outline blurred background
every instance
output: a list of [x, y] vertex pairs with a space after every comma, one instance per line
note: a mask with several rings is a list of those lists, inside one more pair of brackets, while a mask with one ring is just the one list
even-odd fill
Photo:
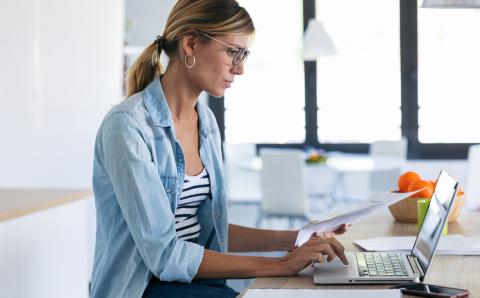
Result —
[[[244, 75], [238, 78], [222, 99], [201, 95], [215, 114], [222, 134], [228, 193], [230, 222], [277, 229], [300, 228], [308, 219], [324, 217], [359, 204], [374, 191], [396, 190], [398, 177], [405, 171], [414, 171], [424, 179], [434, 180], [442, 168], [458, 179], [465, 192], [467, 210], [476, 210], [480, 204], [480, 124], [478, 117], [480, 62], [480, 9], [440, 9], [422, 8], [422, 0], [325, 0], [263, 1], [239, 0], [252, 16], [257, 30]], [[93, 150], [96, 131], [106, 111], [123, 99], [125, 92], [125, 72], [141, 51], [161, 33], [174, 0], [79, 1], [69, 0], [0, 0], [0, 286], [3, 297], [87, 297], [94, 245], [95, 213], [91, 189]], [[270, 196], [278, 195], [279, 183], [271, 183], [264, 177], [289, 178], [280, 176], [293, 168], [284, 167], [289, 157], [278, 155], [278, 151], [301, 155], [300, 179], [288, 188], [308, 203], [295, 214], [286, 214]], [[248, 285], [250, 281], [231, 281], [238, 291]]]

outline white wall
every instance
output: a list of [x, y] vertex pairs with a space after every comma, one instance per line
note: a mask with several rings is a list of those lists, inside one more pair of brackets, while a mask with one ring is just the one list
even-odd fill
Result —
[[124, 5], [122, 1], [109, 0], [105, 1], [85, 0], [81, 1], [67, 0], [2, 0], [0, 4], [0, 64], [2, 68], [0, 75], [0, 166], [0, 187], [91, 187], [91, 178], [94, 140], [99, 123], [111, 105], [121, 100], [122, 69], [122, 51], [124, 32]]
[[176, 1], [172, 0], [126, 0], [126, 7], [125, 11], [126, 15], [126, 40], [129, 45], [140, 46], [145, 46], [153, 42], [157, 36], [162, 34], [166, 21], [171, 9]]
[[[90, 188], [95, 135], [101, 120], [110, 107], [121, 100], [124, 29], [124, 2], [113, 0], [100, 1], [90, 0], [1, 0], [0, 6], [0, 187], [29, 187]], [[74, 242], [82, 251], [82, 256], [78, 256], [75, 274], [65, 275], [58, 287], [52, 287], [50, 278], [61, 272], [57, 270], [40, 254], [29, 254], [36, 267], [31, 267], [27, 264], [11, 265], [19, 270], [12, 278], [20, 277], [22, 285], [33, 285], [27, 289], [43, 293], [51, 290], [57, 293], [70, 289], [73, 297], [85, 297], [90, 274], [93, 249], [93, 230], [95, 221], [92, 209], [93, 200], [86, 200], [84, 209], [77, 204], [71, 204], [74, 214], [89, 214], [87, 221], [74, 221], [72, 217], [59, 215], [78, 242], [66, 241], [52, 230], [39, 227], [37, 248], [45, 247], [44, 253], [51, 252], [52, 237], [56, 239], [55, 246], [58, 251], [69, 251]], [[19, 246], [11, 247], [9, 253], [18, 254], [27, 253]], [[66, 295], [47, 294], [40, 297], [61, 297]], [[30, 297], [33, 294], [14, 292], [22, 297]], [[21, 222], [35, 215], [14, 220]], [[19, 290], [12, 282], [12, 291]], [[76, 231], [87, 231], [80, 236]], [[58, 254], [59, 260], [67, 254]], [[28, 272], [32, 268], [36, 268], [36, 272]], [[1, 257], [2, 262], [10, 259]]]

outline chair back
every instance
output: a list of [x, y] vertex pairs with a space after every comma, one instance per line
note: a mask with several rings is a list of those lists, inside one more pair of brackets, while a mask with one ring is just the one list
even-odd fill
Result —
[[261, 179], [262, 201], [262, 211], [268, 214], [280, 215], [305, 216], [308, 214], [309, 208], [305, 177], [305, 155], [303, 151], [290, 149], [261, 149], [260, 154], [262, 161]]
[[[400, 160], [406, 160], [407, 156], [407, 142], [406, 138], [402, 138], [397, 141], [393, 141], [379, 140], [372, 143], [370, 147], [370, 156], [374, 158], [377, 157], [390, 157], [397, 158]], [[397, 188], [397, 182], [398, 178], [401, 173], [401, 169], [399, 165], [399, 167], [394, 169], [371, 173], [370, 178], [370, 192], [393, 190]]]
[[480, 144], [475, 145], [471, 145], [469, 148], [468, 159], [468, 172], [466, 188], [465, 192], [467, 200], [467, 205], [468, 209], [475, 209], [480, 210], [480, 148]]
[[396, 141], [378, 140], [373, 142], [370, 147], [370, 155], [373, 157], [378, 157], [382, 156], [387, 157], [394, 157], [404, 159], [406, 159], [407, 155], [407, 142], [406, 138], [401, 138], [400, 140]]

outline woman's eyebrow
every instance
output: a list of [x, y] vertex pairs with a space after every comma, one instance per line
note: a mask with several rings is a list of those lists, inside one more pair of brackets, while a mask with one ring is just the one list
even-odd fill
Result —
[[228, 44], [237, 48], [241, 48], [247, 50], [249, 50], [247, 48], [234, 43], [228, 43]]

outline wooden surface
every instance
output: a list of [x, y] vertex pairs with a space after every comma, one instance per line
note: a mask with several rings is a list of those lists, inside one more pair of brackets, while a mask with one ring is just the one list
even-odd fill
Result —
[[[466, 289], [470, 290], [470, 297], [480, 297], [480, 256], [457, 256], [435, 255], [433, 263], [427, 274], [426, 283], [436, 284], [446, 286]], [[403, 223], [395, 222], [390, 214], [386, 211], [352, 225], [347, 233], [338, 237], [344, 246], [346, 251], [360, 251], [360, 249], [352, 242], [357, 239], [362, 239], [380, 236], [401, 236], [416, 235], [417, 231], [416, 224]], [[293, 277], [269, 278], [258, 278], [250, 288], [332, 288], [387, 288], [390, 286], [380, 285], [372, 285], [322, 286], [313, 284], [312, 274], [313, 270], [309, 267], [297, 276]], [[449, 223], [449, 234], [461, 234], [468, 236], [480, 237], [480, 212], [462, 213], [456, 223]], [[403, 297], [415, 297], [405, 295]]]
[[73, 201], [91, 196], [92, 192], [90, 190], [80, 189], [0, 189], [0, 222], [49, 208], [53, 207]]

